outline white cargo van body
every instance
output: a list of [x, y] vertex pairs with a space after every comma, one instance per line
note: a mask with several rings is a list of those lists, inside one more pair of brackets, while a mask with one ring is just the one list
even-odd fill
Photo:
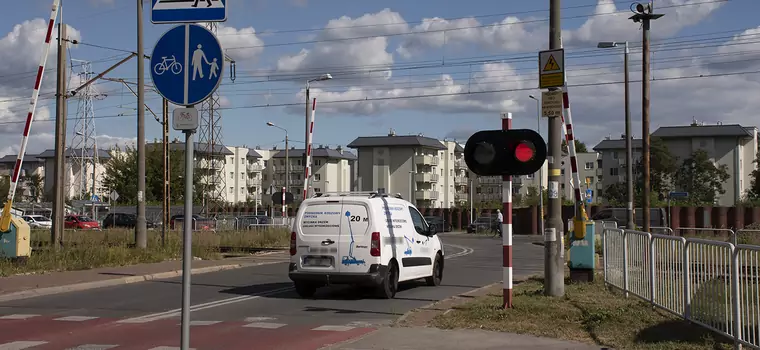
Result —
[[[385, 195], [364, 195], [328, 196], [311, 198], [303, 202], [295, 220], [291, 237], [291, 262], [288, 275], [295, 282], [297, 291], [302, 295], [310, 295], [317, 287], [329, 284], [385, 285], [386, 295], [395, 295], [395, 283], [422, 278], [433, 279], [427, 284], [438, 285], [442, 277], [443, 263], [443, 250], [439, 239], [427, 224], [420, 213], [407, 201]], [[437, 260], [440, 266], [440, 275], [435, 274]]]

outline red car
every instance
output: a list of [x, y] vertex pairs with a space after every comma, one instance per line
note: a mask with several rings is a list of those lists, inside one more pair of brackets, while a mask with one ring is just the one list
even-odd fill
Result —
[[65, 217], [64, 224], [65, 229], [93, 230], [101, 230], [100, 226], [98, 222], [86, 216], [82, 215], [69, 215]]

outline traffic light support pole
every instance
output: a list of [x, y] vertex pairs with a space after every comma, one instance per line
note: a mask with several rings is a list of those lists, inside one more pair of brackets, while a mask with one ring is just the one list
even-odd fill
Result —
[[[562, 224], [560, 190], [561, 173], [560, 166], [563, 122], [559, 116], [548, 117], [548, 165], [549, 169], [548, 180], [548, 197], [547, 217], [544, 235], [545, 247], [544, 295], [559, 297], [564, 296], [564, 259], [563, 234], [564, 224]], [[549, 39], [550, 49], [561, 49], [561, 0], [550, 0], [550, 34]]]
[[[503, 250], [503, 308], [512, 308], [512, 289], [513, 285], [512, 276], [512, 175], [504, 175], [502, 178], [503, 216], [502, 230]], [[502, 129], [506, 131], [510, 130], [512, 126], [512, 113], [503, 113], [501, 117]]]

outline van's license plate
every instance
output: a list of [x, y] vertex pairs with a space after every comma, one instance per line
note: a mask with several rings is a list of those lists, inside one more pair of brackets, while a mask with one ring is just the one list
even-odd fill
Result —
[[329, 257], [305, 257], [304, 260], [304, 265], [307, 266], [311, 266], [330, 267], [332, 264], [332, 259]]

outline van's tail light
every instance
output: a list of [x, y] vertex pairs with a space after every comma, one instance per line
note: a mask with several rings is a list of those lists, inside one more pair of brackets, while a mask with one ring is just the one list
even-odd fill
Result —
[[375, 257], [379, 257], [381, 254], [381, 250], [380, 233], [378, 232], [373, 232], [371, 235], [371, 241], [370, 252], [371, 256]]
[[290, 255], [292, 256], [297, 254], [296, 237], [297, 237], [296, 232], [292, 232], [291, 234], [290, 241]]

